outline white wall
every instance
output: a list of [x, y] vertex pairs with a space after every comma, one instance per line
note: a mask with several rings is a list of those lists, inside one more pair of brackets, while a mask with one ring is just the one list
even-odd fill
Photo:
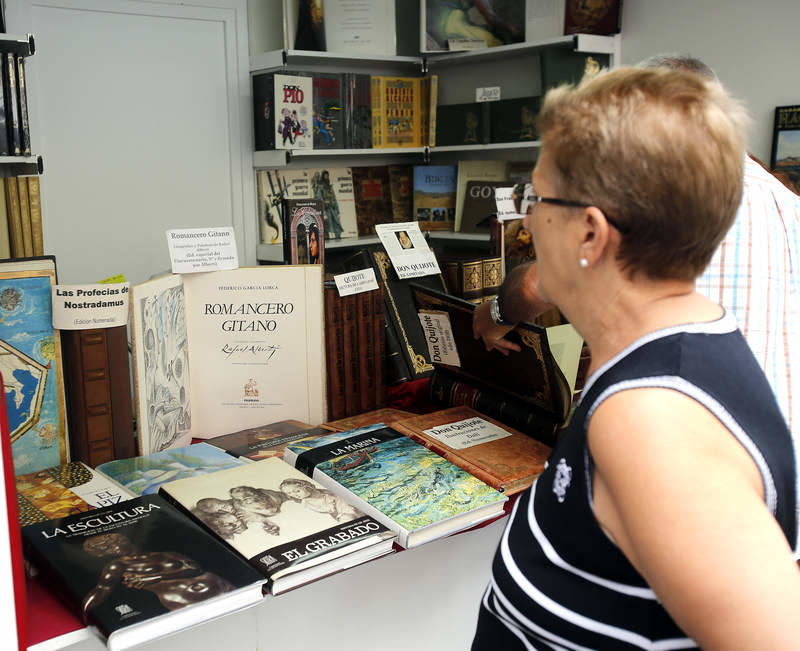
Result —
[[622, 63], [632, 64], [649, 55], [667, 52], [687, 53], [700, 58], [713, 68], [722, 82], [737, 97], [744, 100], [754, 121], [749, 140], [749, 151], [768, 164], [770, 156], [774, 110], [776, 106], [800, 103], [800, 0], [626, 0], [623, 4], [622, 49]]

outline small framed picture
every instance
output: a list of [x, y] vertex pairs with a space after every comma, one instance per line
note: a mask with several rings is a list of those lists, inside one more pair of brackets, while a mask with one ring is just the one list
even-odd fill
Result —
[[795, 105], [776, 107], [770, 165], [771, 169], [784, 180], [790, 181], [796, 189], [800, 189], [800, 105]]

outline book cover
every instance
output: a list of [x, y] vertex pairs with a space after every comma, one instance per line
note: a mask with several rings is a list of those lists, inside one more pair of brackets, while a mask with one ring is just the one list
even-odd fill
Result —
[[500, 229], [501, 255], [504, 274], [508, 275], [513, 269], [522, 264], [535, 261], [536, 256], [532, 233], [524, 226], [524, 220], [521, 215], [519, 218], [500, 222]]
[[344, 366], [344, 373], [345, 415], [352, 415], [360, 410], [360, 369], [358, 327], [359, 318], [357, 296], [352, 294], [341, 297], [343, 318], [342, 322], [343, 332], [344, 356], [343, 360]]
[[272, 72], [252, 75], [253, 110], [254, 118], [254, 151], [275, 150], [275, 139], [276, 135], [274, 77]]
[[464, 191], [464, 198], [459, 231], [469, 233], [489, 233], [489, 223], [488, 216], [497, 214], [497, 206], [495, 196], [495, 190], [499, 187], [507, 187], [511, 184], [506, 181], [468, 180]]
[[526, 403], [529, 411], [535, 412], [542, 425], [543, 439], [549, 443], [557, 427], [565, 422], [571, 403], [571, 393], [565, 377], [551, 351], [545, 328], [531, 323], [521, 323], [505, 336], [520, 346], [521, 351], [512, 357], [506, 357], [494, 351], [487, 351], [481, 340], [475, 340], [472, 331], [472, 319], [475, 305], [467, 301], [417, 285], [411, 287], [418, 311], [444, 312], [448, 315], [454, 341], [461, 364], [460, 368], [437, 363], [436, 368], [445, 367], [467, 379], [476, 378], [499, 393]]
[[9, 144], [9, 154], [14, 155], [21, 155], [22, 151], [19, 109], [17, 85], [17, 69], [15, 56], [12, 52], [2, 53], [3, 75], [6, 115], [6, 126]]
[[28, 156], [31, 154], [31, 144], [29, 124], [29, 117], [27, 95], [25, 76], [25, 58], [17, 54], [16, 59], [18, 95], [20, 130], [21, 154]]
[[55, 257], [43, 257], [0, 262], [0, 371], [5, 381], [5, 399], [7, 408], [15, 470], [16, 474], [25, 474], [68, 462], [68, 439], [60, 333], [52, 324], [52, 288], [56, 283]]
[[508, 161], [494, 160], [463, 160], [458, 163], [455, 206], [455, 218], [454, 231], [460, 231], [466, 197], [466, 186], [469, 181], [491, 181], [504, 182], [508, 180], [509, 166]]
[[274, 74], [275, 112], [275, 149], [313, 149], [313, 78], [296, 75], [286, 75]]
[[324, 346], [322, 276], [322, 265], [273, 265], [180, 276], [169, 275], [132, 286], [131, 319], [139, 444], [143, 454], [188, 444], [193, 437], [203, 439], [291, 417], [316, 424], [325, 420]]
[[375, 371], [376, 399], [375, 404], [377, 408], [382, 408], [386, 403], [387, 397], [386, 374], [385, 366], [386, 346], [384, 314], [385, 309], [383, 284], [379, 283], [378, 289], [371, 292], [372, 306], [372, 324], [375, 349], [373, 364]]
[[320, 168], [308, 170], [311, 177], [309, 198], [319, 199], [322, 203], [322, 210], [325, 228], [325, 235], [329, 240], [353, 237], [357, 237], [358, 233], [356, 206], [351, 168]]
[[587, 2], [580, 0], [565, 0], [564, 23], [564, 34], [587, 34], [608, 35], [620, 33], [621, 29], [622, 0], [597, 0], [593, 2]]
[[9, 227], [10, 249], [11, 257], [18, 258], [25, 257], [23, 238], [22, 215], [20, 210], [19, 193], [16, 177], [8, 177], [3, 179], [5, 189]]
[[[425, 335], [420, 324], [411, 290], [411, 281], [399, 279], [385, 250], [371, 252], [374, 268], [379, 281], [383, 282], [387, 322], [395, 337], [400, 353], [400, 360], [396, 355], [392, 359], [392, 364], [399, 364], [405, 366], [404, 373], [400, 373], [400, 368], [396, 368], [391, 377], [399, 378], [418, 379], [429, 376], [433, 371]], [[440, 274], [435, 274], [412, 279], [414, 283], [445, 292], [446, 288], [444, 277]], [[387, 327], [387, 353], [390, 339], [389, 332]]]
[[610, 55], [594, 53], [590, 54], [579, 52], [566, 48], [545, 48], [540, 53], [541, 97], [545, 95], [547, 91], [563, 83], [578, 83], [585, 74], [596, 74], [600, 69], [610, 67]]
[[413, 77], [371, 76], [371, 93], [373, 124], [372, 135], [374, 148], [414, 147], [423, 147], [422, 135], [423, 111], [427, 101], [423, 94], [422, 77]]
[[297, 26], [294, 41], [294, 49], [312, 51], [326, 51], [325, 24], [324, 5], [323, 0], [299, 0], [297, 11]]
[[405, 435], [388, 427], [376, 425], [290, 444], [285, 451], [286, 461], [333, 492], [344, 497], [393, 531], [402, 547], [411, 548], [470, 527], [503, 513], [503, 503], [507, 498], [481, 481]]
[[358, 428], [379, 424], [390, 425], [397, 421], [413, 417], [413, 413], [399, 409], [383, 407], [378, 409], [348, 417], [332, 421], [325, 422], [320, 426], [333, 431], [346, 431]]
[[371, 167], [352, 167], [353, 187], [356, 205], [356, 214], [358, 235], [375, 235], [374, 225], [379, 224], [393, 222], [389, 174], [387, 166], [373, 166]]
[[105, 638], [110, 649], [125, 649], [259, 602], [263, 597], [263, 577], [240, 558], [158, 496], [149, 494], [117, 505], [24, 527], [22, 533], [26, 554], [34, 566], [69, 606]]
[[279, 458], [270, 458], [204, 477], [175, 481], [161, 488], [161, 492], [234, 549], [267, 578], [270, 591], [276, 594], [392, 551], [393, 536], [387, 528], [339, 496], [304, 475]]
[[283, 203], [285, 199], [300, 199], [311, 198], [311, 174], [309, 169], [287, 170], [257, 170], [258, 211], [261, 242], [267, 244], [283, 244]]
[[368, 2], [352, 2], [352, 0], [325, 0], [325, 29], [327, 48], [330, 52], [364, 55], [373, 55], [396, 56], [395, 0], [372, 0]]
[[390, 195], [391, 199], [393, 221], [398, 222], [402, 222], [413, 221], [413, 167], [409, 165], [390, 165], [388, 168]]
[[550, 447], [490, 417], [464, 406], [459, 406], [394, 422], [393, 428], [407, 435], [504, 494], [512, 495], [526, 489], [543, 470], [551, 451]]
[[526, 3], [518, 0], [512, 0], [497, 2], [476, 2], [456, 3], [446, 0], [423, 0], [420, 51], [425, 52], [453, 51], [470, 48], [487, 48], [525, 41], [525, 19]]
[[174, 448], [141, 456], [111, 461], [98, 465], [96, 470], [137, 496], [155, 494], [163, 484], [180, 479], [212, 473], [240, 465], [244, 463], [215, 446], [202, 442], [179, 448]]
[[137, 496], [78, 460], [61, 465], [31, 473], [16, 476], [17, 498], [20, 526], [41, 522], [116, 504]]
[[372, 118], [371, 85], [370, 74], [345, 73], [347, 116], [346, 114], [347, 134], [347, 149], [372, 149]]
[[413, 188], [413, 208], [414, 220], [418, 222], [422, 230], [453, 230], [455, 216], [457, 177], [457, 165], [423, 165], [414, 167]]
[[325, 229], [322, 212], [324, 203], [319, 199], [287, 199], [284, 203], [284, 260], [289, 264], [295, 265], [310, 264], [324, 265], [325, 235]]
[[492, 102], [469, 103], [450, 105], [440, 105], [436, 107], [437, 126], [435, 146], [447, 146], [484, 144], [490, 142], [489, 106]]
[[246, 461], [257, 461], [274, 457], [282, 458], [285, 447], [291, 442], [305, 438], [325, 434], [326, 430], [295, 420], [289, 419], [208, 439], [206, 442], [223, 450], [228, 454]]
[[327, 74], [315, 73], [313, 77], [313, 149], [339, 149], [345, 147], [346, 96], [343, 75], [332, 73]]
[[535, 96], [521, 98], [507, 99], [484, 103], [490, 105], [490, 142], [494, 143], [535, 141], [538, 137], [536, 129], [536, 119], [540, 106], [540, 97]]
[[800, 105], [776, 107], [773, 128], [773, 135], [770, 167], [774, 172], [793, 185], [796, 191], [800, 191]]

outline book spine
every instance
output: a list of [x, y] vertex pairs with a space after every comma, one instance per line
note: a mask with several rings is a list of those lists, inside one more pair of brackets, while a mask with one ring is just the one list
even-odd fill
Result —
[[10, 109], [9, 102], [9, 87], [6, 70], [4, 65], [0, 65], [0, 79], [2, 82], [2, 90], [0, 90], [0, 156], [5, 156], [9, 155], [9, 142], [7, 121], [7, 115]]
[[443, 267], [442, 271], [445, 279], [448, 292], [452, 295], [460, 298], [462, 297], [461, 288], [459, 281], [459, 260], [445, 260], [441, 266]]
[[364, 412], [374, 410], [376, 394], [374, 371], [374, 333], [372, 319], [372, 301], [371, 292], [362, 292], [356, 295], [358, 339], [359, 375], [359, 390], [360, 410]]
[[272, 74], [253, 75], [254, 129], [254, 149], [258, 151], [275, 149], [275, 137], [276, 133], [275, 116], [275, 110], [274, 79]]
[[0, 258], [11, 258], [11, 244], [9, 228], [8, 211], [6, 199], [6, 184], [0, 182]]
[[19, 106], [17, 96], [17, 76], [15, 55], [11, 53], [5, 53], [4, 66], [8, 81], [8, 93], [6, 97], [7, 125], [7, 131], [9, 142], [9, 153], [12, 155], [19, 155], [22, 153], [21, 144], [21, 137], [19, 113]]
[[41, 205], [41, 201], [40, 184], [38, 176], [31, 176], [27, 177], [28, 184], [29, 206], [31, 222], [33, 247], [33, 256], [39, 256], [44, 255], [43, 238], [43, 229]]
[[481, 132], [480, 137], [482, 144], [488, 144], [492, 142], [491, 121], [491, 102], [482, 102], [481, 111], [482, 112], [480, 124]]
[[459, 285], [462, 298], [473, 303], [478, 303], [482, 302], [483, 290], [483, 262], [480, 260], [462, 261], [459, 262]]
[[434, 371], [429, 387], [429, 395], [432, 401], [445, 407], [468, 406], [530, 436], [543, 443], [551, 446], [555, 443], [556, 425], [537, 417], [530, 405], [520, 403], [499, 392], [469, 383], [438, 366]]
[[325, 291], [326, 335], [328, 379], [328, 420], [336, 420], [345, 416], [345, 376], [344, 353], [344, 336], [342, 318], [343, 303], [335, 287], [327, 287]]
[[21, 176], [15, 178], [18, 186], [18, 195], [23, 237], [24, 256], [29, 257], [34, 256], [33, 247], [33, 236], [29, 200], [27, 179]]
[[384, 291], [383, 284], [379, 282], [379, 287], [371, 293], [372, 303], [372, 316], [374, 350], [373, 361], [376, 394], [375, 407], [380, 408], [386, 406], [387, 394], [385, 378], [386, 332], [384, 312]]
[[431, 75], [429, 84], [428, 111], [428, 140], [426, 144], [431, 147], [435, 146], [436, 142], [436, 119], [438, 100], [438, 75]]
[[31, 154], [31, 148], [29, 123], [27, 97], [25, 79], [24, 60], [24, 56], [17, 56], [16, 60], [16, 64], [18, 76], [18, 93], [19, 107], [21, 148], [22, 154], [27, 156]]
[[355, 118], [357, 122], [358, 143], [355, 148], [361, 148], [368, 149], [373, 147], [371, 123], [371, 83], [370, 76], [365, 74], [358, 74], [356, 77], [356, 91]]
[[354, 415], [359, 412], [360, 406], [359, 388], [360, 382], [359, 373], [360, 367], [358, 355], [358, 322], [356, 295], [342, 297], [343, 305], [344, 355], [345, 377], [345, 402], [346, 416]]
[[16, 177], [9, 177], [4, 180], [5, 184], [7, 204], [9, 224], [9, 231], [11, 246], [11, 253], [12, 257], [25, 257], [22, 226], [22, 218], [20, 212], [20, 208], [18, 186]]
[[387, 386], [392, 386], [412, 380], [401, 349], [399, 340], [390, 319], [386, 316], [386, 308], [384, 304], [384, 328], [386, 345], [385, 364], [385, 368], [386, 382]]
[[489, 301], [498, 294], [502, 281], [502, 261], [500, 257], [493, 257], [482, 259], [482, 273], [483, 279], [482, 302]]
[[384, 98], [383, 91], [384, 85], [383, 78], [378, 76], [373, 76], [370, 78], [371, 86], [371, 104], [372, 126], [371, 132], [372, 144], [372, 148], [382, 148], [386, 146], [383, 141], [384, 123]]

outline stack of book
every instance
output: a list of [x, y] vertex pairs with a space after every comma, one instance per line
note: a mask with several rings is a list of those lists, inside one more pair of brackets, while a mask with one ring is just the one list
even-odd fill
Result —
[[444, 275], [447, 282], [448, 292], [452, 295], [469, 301], [476, 304], [491, 300], [497, 293], [502, 282], [501, 257], [446, 257], [441, 260]]
[[44, 254], [40, 185], [38, 176], [6, 177], [0, 185], [0, 223], [0, 257], [13, 258], [40, 256]]
[[2, 77], [3, 90], [0, 100], [0, 156], [27, 156], [31, 154], [31, 148], [28, 113], [27, 95], [25, 79], [25, 57], [8, 52], [0, 52], [0, 73]]

